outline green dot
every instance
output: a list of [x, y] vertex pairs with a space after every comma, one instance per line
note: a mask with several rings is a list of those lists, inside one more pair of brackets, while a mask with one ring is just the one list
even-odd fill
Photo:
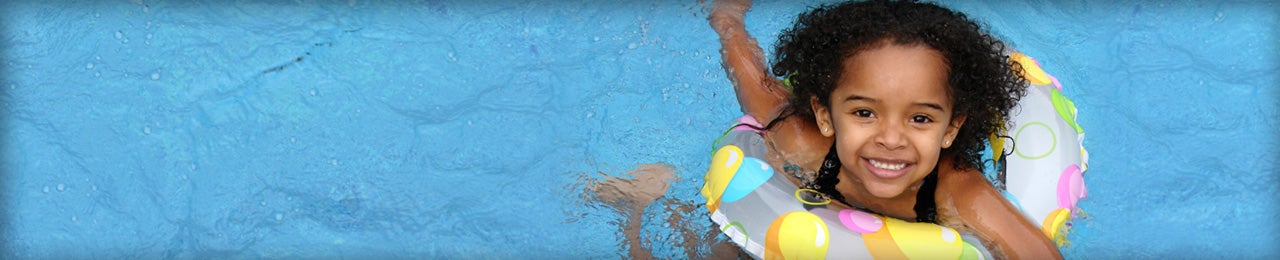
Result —
[[1044, 131], [1049, 133], [1051, 143], [1050, 148], [1045, 151], [1041, 154], [1033, 155], [1029, 155], [1022, 152], [1026, 146], [1019, 147], [1015, 147], [1015, 153], [1020, 157], [1032, 160], [1040, 159], [1052, 154], [1056, 147], [1057, 140], [1056, 139], [1057, 135], [1047, 124], [1040, 122], [1031, 122], [1024, 125], [1020, 126], [1015, 135], [1015, 146], [1020, 142], [1025, 144], [1036, 140], [1028, 140], [1022, 137], [1024, 131], [1033, 126], [1037, 126], [1044, 129]]
[[1077, 110], [1073, 102], [1062, 94], [1058, 89], [1051, 89], [1051, 100], [1056, 111], [1067, 124], [1075, 129], [1078, 134], [1083, 134], [1083, 131], [1076, 121], [1076, 112]]

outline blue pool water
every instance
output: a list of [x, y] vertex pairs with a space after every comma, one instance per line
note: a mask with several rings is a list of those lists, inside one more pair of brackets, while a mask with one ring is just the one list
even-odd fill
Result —
[[[303, 1], [296, 3], [132, 0], [4, 4], [1, 10], [0, 116], [2, 258], [447, 258], [470, 257], [523, 258], [614, 258], [627, 256], [632, 244], [620, 233], [632, 218], [639, 219], [641, 246], [658, 258], [684, 258], [710, 252], [711, 228], [697, 195], [710, 142], [739, 111], [719, 63], [718, 44], [698, 3], [669, 1], [642, 3], [471, 1]], [[1075, 222], [1067, 258], [1280, 258], [1280, 167], [1280, 43], [1276, 2], [1150, 2], [959, 1], [944, 3], [988, 24], [994, 33], [1033, 57], [1059, 78], [1078, 107], [1091, 157], [1084, 219]], [[636, 217], [596, 198], [591, 185], [612, 178], [628, 179], [639, 164], [670, 164], [676, 175], [663, 196], [642, 206], [644, 213]], [[763, 1], [748, 15], [748, 29], [766, 45], [813, 1]]]

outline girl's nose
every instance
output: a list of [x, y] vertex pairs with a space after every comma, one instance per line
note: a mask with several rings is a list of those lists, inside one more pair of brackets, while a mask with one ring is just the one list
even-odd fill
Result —
[[882, 147], [888, 150], [897, 150], [906, 147], [906, 140], [904, 130], [901, 124], [887, 123], [887, 122], [880, 125], [878, 133], [875, 137], [875, 142]]

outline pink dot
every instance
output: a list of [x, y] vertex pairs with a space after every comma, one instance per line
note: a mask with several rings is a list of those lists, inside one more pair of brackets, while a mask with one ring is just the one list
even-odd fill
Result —
[[858, 210], [844, 209], [839, 212], [839, 218], [842, 224], [847, 228], [855, 232], [862, 234], [874, 233], [882, 228], [883, 224], [881, 219], [871, 214]]
[[1075, 209], [1077, 203], [1080, 198], [1083, 198], [1086, 192], [1084, 186], [1081, 169], [1078, 166], [1073, 164], [1064, 169], [1059, 179], [1057, 193], [1059, 208]]

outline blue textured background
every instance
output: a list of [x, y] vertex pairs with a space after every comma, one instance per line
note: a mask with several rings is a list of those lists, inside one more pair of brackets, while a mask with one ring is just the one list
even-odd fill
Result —
[[[0, 106], [3, 231], [2, 258], [141, 258], [412, 257], [615, 257], [627, 254], [619, 226], [625, 215], [591, 201], [584, 185], [605, 175], [623, 177], [639, 163], [673, 164], [679, 176], [668, 193], [643, 216], [645, 243], [660, 258], [683, 258], [686, 246], [706, 252], [705, 242], [686, 240], [681, 232], [704, 233], [710, 224], [700, 210], [679, 211], [666, 205], [695, 205], [708, 144], [739, 111], [719, 63], [718, 44], [696, 2], [600, 3], [596, 1], [550, 1], [543, 3], [444, 1], [255, 3], [230, 1], [156, 2], [136, 0], [4, 4], [1, 16]], [[989, 25], [993, 32], [1037, 59], [1066, 86], [1064, 93], [1076, 102], [1092, 161], [1086, 177], [1091, 196], [1081, 203], [1090, 217], [1076, 221], [1068, 258], [1280, 258], [1280, 204], [1277, 160], [1280, 135], [1280, 27], [1274, 2], [1031, 2], [945, 3]], [[749, 30], [767, 47], [810, 2], [759, 2], [747, 17]], [[684, 224], [671, 226], [672, 215], [685, 215]]]

